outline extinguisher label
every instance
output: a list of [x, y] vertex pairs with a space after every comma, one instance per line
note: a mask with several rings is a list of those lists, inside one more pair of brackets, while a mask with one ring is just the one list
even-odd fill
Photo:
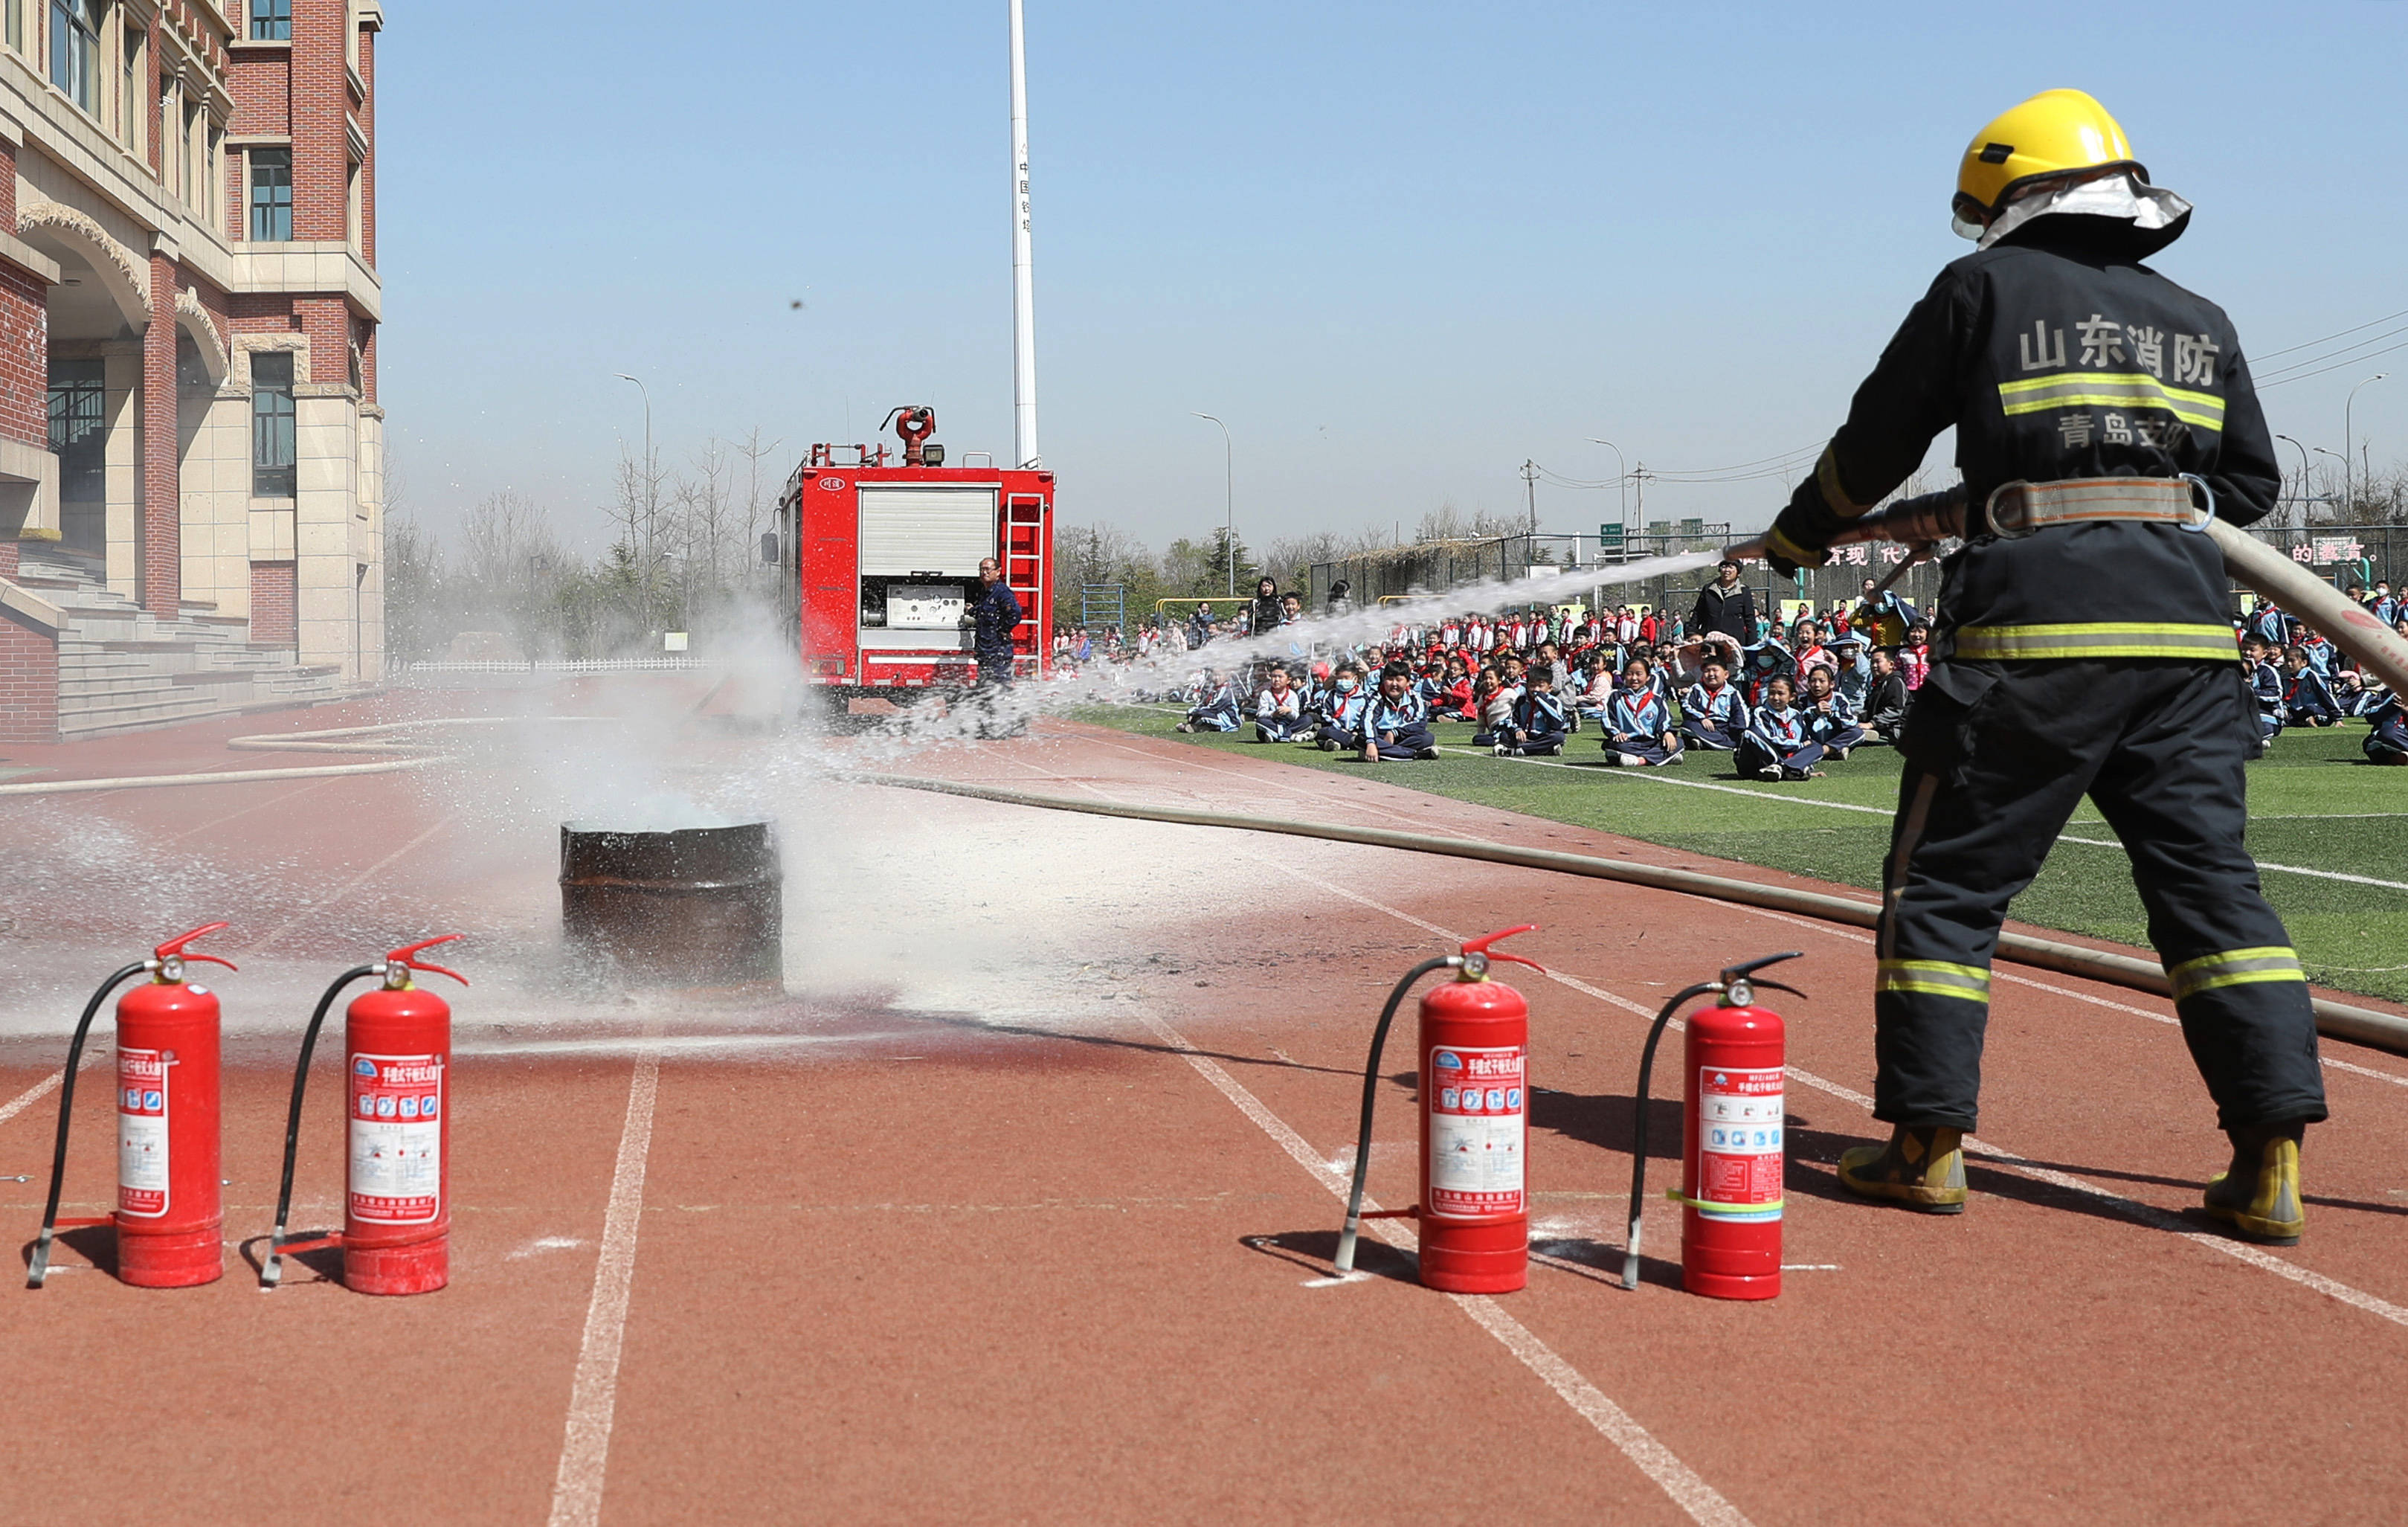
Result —
[[1781, 1218], [1784, 1172], [1784, 1076], [1780, 1068], [1749, 1069], [1706, 1066], [1698, 1073], [1698, 1170], [1695, 1206], [1705, 1217], [1760, 1221]]
[[1521, 1215], [1526, 1212], [1526, 1055], [1521, 1047], [1474, 1048], [1440, 1046], [1430, 1051], [1431, 1095], [1427, 1099], [1430, 1150], [1426, 1212], [1440, 1216], [1477, 1217]]
[[130, 1217], [161, 1217], [169, 1208], [170, 1165], [168, 1108], [170, 1062], [160, 1049], [119, 1049], [118, 1056], [120, 1173], [118, 1213]]
[[356, 1054], [351, 1063], [349, 1209], [353, 1219], [377, 1223], [411, 1224], [434, 1221], [440, 1214], [442, 1111], [445, 1104], [443, 1058], [437, 1054], [397, 1056]]

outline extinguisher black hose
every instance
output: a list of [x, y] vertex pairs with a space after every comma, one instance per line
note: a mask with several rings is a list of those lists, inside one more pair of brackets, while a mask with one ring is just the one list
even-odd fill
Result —
[[150, 968], [149, 961], [138, 961], [117, 971], [94, 990], [74, 1030], [62, 1080], [60, 1106], [51, 1174], [41, 1231], [29, 1265], [27, 1287], [36, 1290], [43, 1288], [60, 1205], [78, 1071], [89, 1030], [104, 1001], [121, 984]]
[[1414, 966], [1396, 986], [1385, 1004], [1372, 1036], [1365, 1072], [1358, 1136], [1347, 1214], [1335, 1261], [1336, 1271], [1342, 1275], [1352, 1272], [1358, 1236], [1370, 1150], [1379, 1069], [1386, 1038], [1397, 1013], [1409, 989], [1426, 974], [1461, 963], [1464, 957], [1459, 954], [1431, 958]]
[[1661, 1036], [1680, 1007], [1694, 998], [1720, 989], [1720, 983], [1708, 982], [1687, 987], [1670, 999], [1655, 1019], [1644, 1044], [1634, 1099], [1635, 1119], [1632, 1180], [1629, 1195], [1629, 1213], [1622, 1281], [1626, 1289], [1637, 1289], [1639, 1279], [1642, 1214], [1645, 1203], [1644, 1177], [1648, 1156], [1652, 1072]]
[[383, 973], [383, 963], [357, 966], [337, 978], [324, 991], [305, 1030], [293, 1083], [273, 1232], [262, 1262], [261, 1284], [263, 1289], [276, 1288], [280, 1278], [280, 1250], [285, 1238], [307, 1080], [316, 1041], [331, 1007], [343, 989], [356, 980]]

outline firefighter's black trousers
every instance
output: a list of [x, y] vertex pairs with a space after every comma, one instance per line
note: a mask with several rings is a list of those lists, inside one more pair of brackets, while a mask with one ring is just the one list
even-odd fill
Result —
[[2086, 791], [2125, 845], [2156, 947], [2172, 983], [2183, 1032], [2227, 1129], [2327, 1116], [2310, 997], [2285, 928], [2261, 895], [2256, 865], [2244, 848], [2245, 761], [2260, 749], [2254, 704], [2234, 664], [2112, 658], [2012, 662], [1941, 662], [1915, 697], [1899, 743], [1907, 762], [1888, 860], [1878, 949], [1875, 1117], [1891, 1123], [1975, 1128], [1991, 958], [2008, 902], [2031, 881]]

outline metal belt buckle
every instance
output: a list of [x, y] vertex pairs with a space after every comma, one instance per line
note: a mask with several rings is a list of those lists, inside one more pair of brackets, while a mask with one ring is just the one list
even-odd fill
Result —
[[2179, 473], [2178, 479], [2192, 485], [2198, 496], [2204, 500], [2203, 506], [2193, 506], [2200, 509], [2198, 520], [2180, 523], [2179, 528], [2194, 533], [2204, 533], [2216, 517], [2215, 498], [2213, 488], [2203, 477], [2190, 473]]
[[2012, 526], [2001, 521], [1998, 511], [2001, 497], [2012, 490], [2026, 490], [2031, 485], [2022, 479], [2000, 483], [1986, 498], [1982, 511], [1983, 520], [1993, 535], [2003, 540], [2026, 539], [2037, 532], [2038, 527], [2030, 523], [2030, 512], [2028, 503], [2023, 506], [2023, 518]]

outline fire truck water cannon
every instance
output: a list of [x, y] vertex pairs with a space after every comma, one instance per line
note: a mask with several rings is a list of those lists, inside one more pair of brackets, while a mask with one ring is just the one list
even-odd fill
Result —
[[1691, 1016], [1685, 1030], [1683, 1176], [1680, 1188], [1667, 1194], [1684, 1205], [1683, 1287], [1692, 1293], [1727, 1299], [1770, 1299], [1780, 1293], [1783, 1205], [1784, 1025], [1780, 1016], [1755, 1004], [1758, 987], [1805, 994], [1753, 972], [1801, 955], [1789, 951], [1728, 967], [1713, 981], [1694, 985], [1676, 994], [1658, 1014], [1645, 1042], [1635, 1095], [1636, 1119], [1628, 1228], [1622, 1282], [1626, 1289], [1638, 1288], [1653, 1065], [1664, 1030], [1683, 1005], [1700, 995], [1719, 994], [1720, 1001]]
[[[275, 1224], [260, 1275], [263, 1289], [279, 1285], [283, 1254], [340, 1246], [344, 1286], [375, 1295], [431, 1292], [448, 1284], [450, 1007], [437, 995], [414, 984], [416, 972], [442, 974], [466, 986], [466, 977], [419, 957], [421, 951], [462, 937], [452, 933], [420, 942], [342, 973], [323, 993], [304, 1033], [293, 1085]], [[352, 982], [380, 976], [381, 987], [352, 1001], [345, 1015], [348, 1152], [345, 1225], [340, 1232], [286, 1234], [306, 1083], [317, 1036], [335, 1000]]]
[[936, 416], [932, 407], [905, 405], [892, 410], [882, 427], [892, 426], [904, 444], [903, 462], [906, 467], [941, 467], [946, 453], [941, 445], [927, 442], [936, 426]]
[[[29, 1263], [27, 1288], [44, 1288], [56, 1230], [114, 1224], [117, 1235], [117, 1268], [120, 1280], [137, 1287], [186, 1287], [216, 1281], [222, 1272], [219, 1001], [206, 987], [186, 984], [187, 967], [197, 960], [235, 968], [231, 961], [188, 948], [194, 941], [230, 926], [220, 920], [157, 944], [150, 958], [121, 968], [95, 988], [74, 1030], [62, 1079], [52, 1170], [41, 1231]], [[148, 972], [154, 979], [122, 998], [117, 1010], [119, 1170], [118, 1208], [113, 1216], [59, 1218], [59, 1211], [79, 1067], [90, 1027], [106, 998], [126, 980]]]
[[[1526, 1184], [1528, 1008], [1520, 992], [1489, 977], [1493, 964], [1505, 960], [1544, 970], [1529, 958], [1490, 951], [1495, 942], [1537, 929], [1525, 925], [1463, 943], [1457, 954], [1431, 958], [1413, 967], [1393, 989], [1374, 1030], [1366, 1067], [1353, 1182], [1335, 1265], [1340, 1276], [1352, 1275], [1361, 1222], [1368, 1217], [1412, 1217], [1420, 1220], [1419, 1278], [1426, 1287], [1457, 1293], [1499, 1293], [1526, 1285], [1528, 1232]], [[1427, 991], [1419, 1003], [1417, 1057], [1420, 1106], [1420, 1197], [1413, 1208], [1363, 1213], [1380, 1066], [1387, 1033], [1404, 996], [1421, 977], [1441, 968], [1458, 971], [1456, 980]]]

